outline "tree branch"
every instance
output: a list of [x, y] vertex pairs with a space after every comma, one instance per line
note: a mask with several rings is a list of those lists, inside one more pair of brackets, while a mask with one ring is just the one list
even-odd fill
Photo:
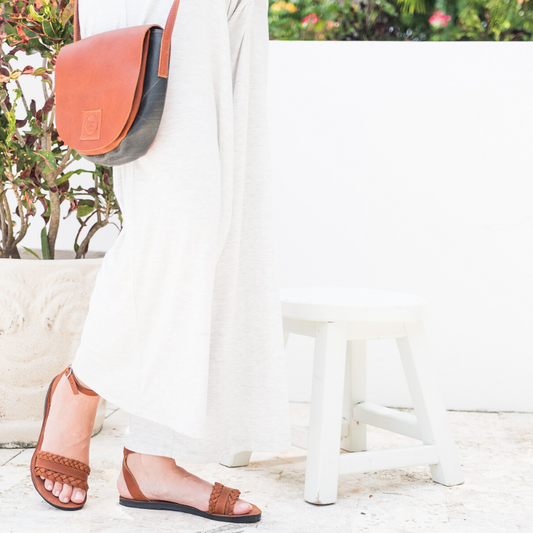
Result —
[[[16, 246], [24, 237], [26, 235], [28, 224], [27, 220], [25, 216], [24, 209], [20, 192], [16, 186], [12, 183], [12, 191], [14, 195], [18, 205], [19, 217], [21, 221], [21, 228], [18, 233], [17, 238], [13, 237], [13, 242], [11, 246], [12, 248], [16, 248]], [[6, 172], [6, 175], [10, 182], [14, 181], [14, 176], [10, 172]]]
[[5, 215], [6, 219], [8, 236], [7, 239], [7, 244], [4, 250], [8, 257], [11, 255], [11, 250], [13, 243], [13, 227], [11, 215], [8, 202], [5, 194], [2, 199], [5, 209]]
[[96, 171], [93, 175], [95, 186], [96, 194], [95, 203], [97, 214], [97, 218], [98, 224], [102, 223], [101, 212], [101, 208], [99, 200], [98, 187], [98, 177], [96, 173]]
[[47, 129], [49, 129], [52, 125], [54, 121], [55, 117], [55, 110], [56, 112], [55, 106], [54, 106], [49, 115], [49, 118], [47, 124]]
[[51, 147], [52, 143], [51, 136], [51, 132], [48, 131], [48, 127], [45, 121], [44, 124], [44, 130], [42, 138], [44, 140], [45, 144], [44, 149], [51, 152]]
[[78, 259], [82, 257], [86, 253], [86, 249], [91, 239], [97, 231], [107, 224], [103, 222], [96, 222], [90, 229], [87, 235], [79, 247], [75, 258]]
[[[43, 77], [42, 79], [42, 88], [45, 102], [48, 100], [49, 96], [46, 85], [46, 81]], [[43, 66], [46, 70], [47, 66], [47, 60], [45, 57], [43, 60]]]
[[86, 221], [81, 222], [80, 228], [79, 229], [76, 235], [75, 239], [75, 243], [77, 243], [78, 239], [80, 236], [84, 228], [87, 224], [91, 217], [92, 218], [96, 213], [96, 211], [94, 211], [84, 220]]
[[29, 111], [29, 108], [21, 86], [18, 80], [16, 80], [16, 84], [21, 93], [21, 97], [26, 113], [30, 112]]
[[70, 162], [69, 160], [72, 154], [73, 150], [70, 146], [65, 153], [61, 161], [58, 165], [56, 169], [52, 172], [49, 174], [53, 174], [53, 179], [55, 180], [65, 169], [68, 165], [72, 163], [73, 159]]
[[23, 209], [23, 205], [21, 199], [17, 196], [17, 200], [20, 216], [21, 224], [21, 228], [17, 236], [14, 241], [13, 246], [16, 247], [22, 240], [26, 235], [28, 227], [28, 221], [24, 213]]
[[63, 167], [63, 171], [67, 169], [72, 163], [76, 161], [74, 158], [72, 159]]
[[5, 210], [4, 203], [3, 199], [6, 191], [3, 183], [0, 180], [0, 230], [2, 234], [2, 245], [3, 251], [0, 255], [1, 258], [5, 252], [7, 248], [8, 230], [7, 226]]

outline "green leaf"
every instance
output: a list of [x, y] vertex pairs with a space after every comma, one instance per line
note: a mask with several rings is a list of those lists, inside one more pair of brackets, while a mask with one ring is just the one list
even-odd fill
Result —
[[41, 22], [44, 20], [44, 17], [38, 14], [34, 8], [30, 3], [28, 6], [30, 12], [32, 16], [36, 21]]
[[69, 20], [74, 14], [74, 7], [75, 9], [74, 3], [71, 2], [71, 3], [66, 6], [62, 14], [61, 19], [63, 26], [66, 26]]
[[79, 205], [77, 209], [77, 217], [79, 218], [84, 217], [88, 215], [94, 211], [94, 205], [90, 206], [91, 205]]
[[71, 176], [75, 174], [79, 175], [83, 172], [89, 172], [82, 169], [77, 169], [79, 170], [70, 171], [64, 174], [55, 181], [58, 186], [70, 179]]
[[35, 124], [31, 130], [32, 131], [26, 131], [25, 133], [28, 135], [38, 135], [42, 133], [42, 128], [36, 125]]
[[54, 156], [51, 152], [44, 150], [41, 149], [34, 153], [41, 156], [44, 159], [48, 166], [51, 170], [55, 170], [57, 168], [57, 164]]
[[50, 255], [47, 236], [46, 227], [43, 227], [41, 234], [41, 239], [42, 253], [43, 259], [47, 260], [51, 260]]
[[28, 252], [35, 256], [36, 258], [40, 260], [41, 258], [32, 250], [28, 248], [23, 246], [24, 249]]
[[426, 8], [424, 0], [398, 0], [398, 4], [402, 7], [402, 11], [407, 12], [412, 14], [415, 13], [426, 13]]
[[50, 20], [44, 20], [42, 26], [44, 31], [46, 35], [52, 39], [59, 39], [59, 37], [56, 32], [55, 29], [52, 24]]
[[36, 69], [35, 69], [33, 73], [34, 76], [38, 76], [43, 74], [47, 72], [47, 69], [44, 67], [40, 67]]

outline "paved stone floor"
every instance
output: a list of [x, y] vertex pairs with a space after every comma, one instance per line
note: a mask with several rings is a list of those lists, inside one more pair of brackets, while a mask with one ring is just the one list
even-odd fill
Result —
[[[249, 467], [229, 469], [218, 464], [181, 464], [188, 469], [212, 482], [216, 480], [240, 489], [244, 497], [263, 509], [263, 521], [253, 525], [226, 525], [182, 513], [128, 509], [119, 505], [115, 485], [122, 454], [122, 437], [128, 418], [124, 412], [109, 407], [104, 429], [92, 441], [90, 498], [82, 511], [72, 513], [56, 510], [43, 501], [32, 486], [28, 467], [33, 450], [0, 450], [0, 533], [108, 532], [119, 533], [148, 532], [201, 533], [258, 531], [276, 533], [364, 533], [442, 533], [490, 533], [533, 532], [533, 414], [449, 412], [453, 432], [460, 451], [466, 482], [461, 486], [445, 487], [432, 482], [427, 466], [359, 475], [341, 475], [337, 504], [319, 507], [306, 503], [303, 499], [306, 451], [294, 447], [283, 453], [254, 453]], [[375, 449], [395, 445], [408, 445], [412, 440], [370, 427], [369, 432], [369, 448]], [[306, 417], [306, 404], [293, 404], [294, 418]]]

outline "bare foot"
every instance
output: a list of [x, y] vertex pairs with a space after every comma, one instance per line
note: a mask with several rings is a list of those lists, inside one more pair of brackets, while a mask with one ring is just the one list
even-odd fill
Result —
[[[209, 506], [209, 501], [213, 485], [178, 466], [172, 458], [133, 453], [127, 457], [127, 463], [141, 490], [148, 499], [169, 501], [194, 507], [207, 513]], [[246, 514], [252, 509], [251, 505], [243, 500], [238, 499], [233, 510], [233, 514]], [[117, 485], [119, 493], [122, 497], [131, 499], [132, 497], [128, 490], [121, 470]]]
[[[90, 438], [94, 424], [99, 396], [90, 396], [81, 393], [74, 395], [70, 385], [64, 374], [54, 392], [42, 444], [41, 450], [74, 459], [89, 465], [89, 454]], [[52, 492], [63, 503], [73, 502], [80, 503], [85, 499], [86, 491], [46, 479], [44, 484], [46, 489]]]

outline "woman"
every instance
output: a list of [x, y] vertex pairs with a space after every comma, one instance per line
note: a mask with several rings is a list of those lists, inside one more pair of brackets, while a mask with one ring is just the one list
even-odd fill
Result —
[[[279, 451], [290, 447], [288, 405], [273, 224], [266, 99], [268, 52], [268, 0], [181, 0], [173, 33], [168, 92], [162, 121], [155, 143], [145, 157], [114, 169], [115, 191], [124, 216], [123, 230], [105, 257], [96, 282], [80, 344], [71, 368], [54, 379], [48, 395], [49, 405], [32, 465], [32, 478], [38, 491], [52, 506], [72, 510], [81, 509], [86, 500], [90, 437], [99, 395], [132, 414], [125, 438], [125, 458], [118, 484], [121, 504], [140, 507], [173, 509], [227, 521], [258, 521], [260, 509], [238, 498], [238, 492], [203, 480], [178, 467], [174, 461], [214, 462], [241, 451]], [[80, 0], [79, 8], [82, 37], [124, 27], [153, 23], [164, 26], [173, 0]]]

